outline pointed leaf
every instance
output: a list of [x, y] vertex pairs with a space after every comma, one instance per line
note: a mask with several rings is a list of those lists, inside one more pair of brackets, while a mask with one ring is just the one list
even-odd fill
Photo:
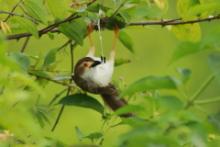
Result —
[[83, 19], [78, 19], [76, 20], [75, 20], [69, 23], [69, 22], [62, 24], [59, 28], [60, 31], [69, 38], [76, 41], [79, 45], [82, 45], [83, 44], [83, 40], [86, 35], [87, 30], [87, 26]]
[[27, 71], [30, 65], [30, 60], [25, 54], [17, 52], [16, 52], [14, 53], [13, 53], [10, 55], [12, 58], [13, 59], [17, 62], [15, 63], [18, 63], [21, 67], [23, 70]]
[[121, 42], [130, 52], [134, 53], [133, 47], [133, 43], [132, 40], [128, 34], [124, 31], [120, 31], [119, 38]]
[[58, 49], [57, 48], [50, 50], [46, 55], [46, 57], [45, 57], [43, 66], [45, 67], [48, 66], [56, 61], [56, 54]]
[[25, 9], [28, 13], [30, 15], [36, 19], [44, 23], [45, 24], [47, 24], [48, 18], [47, 20], [47, 15], [48, 15], [45, 7], [43, 3], [43, 0], [25, 0], [24, 3], [24, 7]]
[[104, 113], [104, 108], [101, 103], [94, 98], [85, 94], [74, 94], [72, 95], [66, 96], [60, 100], [59, 104], [62, 104], [72, 106], [76, 106], [92, 109], [102, 114]]
[[176, 89], [176, 84], [174, 80], [171, 77], [167, 76], [163, 77], [147, 76], [149, 77], [145, 77], [137, 81], [130, 85], [123, 91], [121, 95], [124, 96], [126, 95], [131, 96], [136, 93], [138, 92], [142, 92], [148, 90], [165, 89]]

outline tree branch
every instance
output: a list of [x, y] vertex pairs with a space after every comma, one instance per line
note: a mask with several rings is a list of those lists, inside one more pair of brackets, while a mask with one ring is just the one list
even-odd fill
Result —
[[[205, 18], [199, 19], [201, 18], [185, 21], [180, 18], [174, 19], [162, 20], [158, 21], [154, 21], [138, 22], [133, 22], [128, 24], [127, 26], [140, 26], [157, 25], [163, 26], [174, 25], [178, 25], [191, 24], [196, 23], [209, 22], [211, 21], [220, 19], [220, 15], [215, 15], [217, 16], [212, 16]], [[79, 16], [75, 13], [64, 20], [53, 24], [39, 31], [39, 36], [42, 36], [48, 33], [48, 32], [55, 33], [59, 33], [58, 27], [62, 24], [73, 20], [78, 18], [81, 16]], [[17, 34], [6, 36], [7, 40], [12, 40], [17, 39], [17, 40], [25, 37], [29, 37], [33, 35], [30, 33], [20, 33], [22, 34]], [[106, 19], [102, 21], [106, 21]], [[94, 25], [96, 25], [95, 23]], [[107, 19], [108, 21], [108, 18]]]
[[[75, 43], [71, 42], [70, 43], [70, 62], [71, 62], [70, 66], [71, 70], [71, 74], [73, 73], [74, 69], [74, 48], [76, 45]], [[56, 128], [56, 127], [59, 122], [65, 108], [65, 104], [62, 105], [57, 117], [53, 126], [51, 130], [53, 132]], [[71, 87], [68, 87], [67, 94], [66, 94], [67, 96], [70, 95], [71, 89]], [[72, 79], [70, 79], [69, 82], [70, 85], [72, 83]]]
[[190, 20], [185, 21], [180, 18], [176, 19], [171, 19], [158, 21], [154, 21], [140, 22], [136, 22], [130, 23], [127, 25], [132, 26], [139, 26], [154, 25], [168, 26], [169, 25], [178, 25], [191, 24], [196, 23], [207, 22], [220, 19], [220, 15], [215, 15], [217, 16], [210, 16], [206, 18], [201, 18]]

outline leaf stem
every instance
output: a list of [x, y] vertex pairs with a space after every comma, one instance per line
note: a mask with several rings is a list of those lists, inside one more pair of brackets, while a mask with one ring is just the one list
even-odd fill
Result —
[[211, 103], [220, 102], [220, 97], [216, 97], [212, 98], [203, 100], [199, 100], [194, 102], [196, 104], [207, 104]]
[[208, 87], [210, 83], [214, 80], [215, 77], [212, 73], [212, 75], [208, 77], [208, 78], [201, 86], [194, 94], [189, 100], [186, 105], [185, 108], [186, 109], [187, 109], [193, 105], [195, 101], [199, 98], [200, 94]]

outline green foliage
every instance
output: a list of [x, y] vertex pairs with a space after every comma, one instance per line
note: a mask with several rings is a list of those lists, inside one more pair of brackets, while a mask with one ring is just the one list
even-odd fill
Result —
[[102, 114], [104, 113], [104, 109], [102, 105], [95, 99], [92, 97], [85, 94], [73, 94], [75, 95], [70, 95], [65, 97], [60, 100], [59, 104], [61, 104], [73, 106], [78, 106], [92, 109]]
[[16, 29], [20, 29], [26, 32], [30, 33], [37, 38], [39, 37], [38, 31], [36, 25], [32, 22], [29, 20], [22, 18], [13, 18], [12, 22], [13, 21], [15, 24], [19, 24], [18, 25]]
[[48, 14], [44, 6], [43, 1], [44, 0], [27, 0], [24, 2], [24, 6], [23, 6], [28, 13], [30, 15], [38, 21], [43, 22], [45, 24], [47, 24], [48, 20]]
[[[17, 4], [18, 0], [12, 0], [8, 1], [0, 0], [0, 146], [62, 147], [71, 146], [104, 146], [131, 147], [151, 147], [162, 146], [166, 147], [189, 146], [203, 147], [210, 146], [220, 146], [219, 84], [220, 78], [220, 61], [219, 22], [201, 24], [200, 20], [210, 20], [219, 18], [220, 8], [220, 0], [179, 0], [175, 2], [170, 0], [124, 0], [100, 1], [84, 0], [80, 1], [64, 0], [25, 0]], [[75, 57], [79, 59], [78, 55], [81, 50], [75, 52], [75, 46], [79, 45], [84, 48], [86, 38], [88, 34], [88, 25], [92, 24], [94, 28], [93, 36], [97, 36], [98, 22], [100, 18], [102, 34], [112, 32], [117, 26], [120, 30], [119, 39], [123, 46], [133, 53], [128, 56], [117, 48], [117, 58], [115, 62], [115, 67], [126, 64], [131, 62], [122, 73], [115, 74], [116, 84], [119, 89], [119, 98], [123, 97], [129, 103], [113, 112], [100, 102], [95, 95], [84, 94], [70, 79]], [[129, 35], [127, 28], [136, 24], [141, 26], [143, 22], [147, 22], [151, 25], [159, 25], [167, 28], [164, 34], [168, 34], [176, 46], [172, 53], [169, 68], [162, 73], [157, 74], [160, 68], [159, 63], [163, 62], [164, 53], [170, 53], [169, 39], [165, 39], [151, 40], [155, 36], [154, 31], [159, 27], [149, 27], [129, 29]], [[52, 123], [55, 119], [55, 110], [61, 105], [69, 106], [65, 111], [65, 121], [61, 121], [56, 132], [50, 133]], [[134, 48], [134, 44], [140, 47], [146, 42], [137, 43], [132, 40], [139, 40], [149, 42], [153, 41], [153, 47], [144, 47], [143, 56], [140, 56], [140, 48]], [[175, 62], [181, 59], [186, 60], [188, 56], [196, 57], [189, 61], [196, 64], [189, 65], [187, 60], [184, 64]], [[149, 38], [141, 38], [144, 36], [135, 35], [136, 32], [150, 32]], [[167, 45], [160, 51], [153, 52], [161, 42]], [[133, 116], [129, 118], [123, 118], [118, 116], [130, 112]], [[73, 109], [72, 107], [86, 108], [99, 113], [91, 114], [89, 110]], [[158, 63], [150, 58], [156, 52]], [[6, 40], [17, 36], [17, 42]], [[30, 35], [30, 42], [21, 39]], [[123, 80], [122, 74], [132, 79]], [[126, 82], [135, 79], [140, 79], [130, 84]], [[70, 51], [69, 45], [74, 49], [74, 56]], [[140, 64], [140, 57], [144, 57], [144, 61]], [[197, 65], [198, 59], [205, 61]], [[211, 77], [206, 81], [201, 77]], [[75, 137], [73, 131], [70, 127], [75, 127]], [[72, 115], [72, 110], [76, 111], [76, 115]], [[67, 118], [72, 118], [71, 122], [67, 122]], [[53, 41], [52, 48], [48, 41]], [[146, 75], [139, 73], [146, 70]], [[77, 145], [76, 136], [79, 140], [79, 145]], [[58, 44], [65, 40], [66, 44]], [[141, 77], [133, 77], [133, 73]], [[183, 21], [187, 24], [177, 24]], [[129, 71], [130, 66], [135, 68]], [[166, 25], [173, 22], [172, 26]], [[150, 64], [153, 67], [145, 67]], [[103, 38], [106, 43], [108, 39]], [[23, 50], [19, 52], [21, 46]], [[209, 66], [210, 70], [205, 66]]]
[[82, 19], [78, 19], [74, 21], [73, 21], [69, 23], [69, 22], [62, 24], [59, 28], [60, 31], [68, 37], [68, 38], [73, 40], [80, 45], [84, 44], [83, 43], [83, 40], [85, 36], [87, 31], [86, 30], [86, 24]]
[[121, 42], [129, 51], [133, 53], [134, 52], [133, 48], [133, 44], [132, 40], [128, 34], [124, 31], [120, 31], [119, 36], [119, 38]]
[[176, 84], [174, 80], [171, 77], [167, 76], [163, 77], [147, 76], [149, 77], [145, 77], [135, 82], [128, 87], [122, 92], [121, 96], [123, 96], [127, 95], [131, 96], [136, 93], [139, 92], [151, 90], [164, 89], [176, 89]]

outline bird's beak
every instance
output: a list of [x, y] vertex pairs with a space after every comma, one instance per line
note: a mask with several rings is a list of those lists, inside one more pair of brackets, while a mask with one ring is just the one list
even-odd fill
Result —
[[94, 63], [90, 66], [93, 67], [94, 67], [102, 63], [99, 61], [94, 61]]

